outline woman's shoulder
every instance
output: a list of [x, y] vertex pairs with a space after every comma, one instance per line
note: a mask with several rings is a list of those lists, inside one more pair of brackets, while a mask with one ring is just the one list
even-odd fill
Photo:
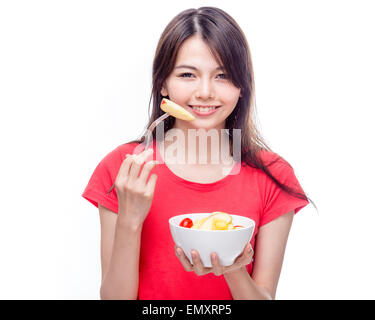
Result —
[[291, 167], [290, 163], [277, 153], [273, 151], [263, 149], [258, 152], [258, 155], [261, 161], [267, 166], [286, 166], [284, 165]]
[[251, 174], [256, 176], [259, 181], [257, 182], [268, 183], [273, 181], [263, 168], [276, 178], [281, 179], [285, 176], [290, 176], [294, 171], [292, 166], [281, 156], [276, 152], [269, 150], [262, 149], [258, 151], [257, 150], [256, 155], [257, 161], [254, 159], [251, 165], [247, 166], [245, 171]]

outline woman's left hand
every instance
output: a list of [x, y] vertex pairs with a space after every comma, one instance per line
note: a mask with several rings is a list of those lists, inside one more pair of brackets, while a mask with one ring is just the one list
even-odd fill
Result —
[[199, 276], [204, 275], [210, 273], [214, 273], [217, 277], [225, 273], [228, 273], [238, 269], [251, 263], [253, 255], [253, 251], [252, 247], [249, 242], [245, 247], [243, 251], [236, 259], [232, 265], [228, 266], [222, 266], [219, 261], [218, 255], [215, 252], [211, 253], [211, 259], [212, 267], [210, 268], [204, 266], [201, 260], [197, 251], [193, 250], [191, 252], [193, 263], [192, 265], [189, 260], [183, 251], [180, 247], [175, 246], [175, 251], [176, 255], [187, 272], [193, 271]]

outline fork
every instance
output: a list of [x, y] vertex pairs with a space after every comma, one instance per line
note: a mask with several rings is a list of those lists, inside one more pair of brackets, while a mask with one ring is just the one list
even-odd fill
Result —
[[[147, 149], [151, 141], [152, 137], [152, 133], [156, 126], [167, 118], [167, 117], [171, 115], [168, 113], [164, 113], [164, 114], [157, 118], [142, 134], [140, 138], [140, 139], [145, 136], [145, 140], [141, 143], [133, 150], [133, 154], [138, 154]], [[115, 185], [115, 183], [113, 183], [113, 184], [107, 193], [107, 195], [112, 191]]]

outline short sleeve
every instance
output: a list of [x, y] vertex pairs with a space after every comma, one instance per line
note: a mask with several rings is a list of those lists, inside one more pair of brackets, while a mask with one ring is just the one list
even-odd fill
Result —
[[99, 203], [103, 206], [116, 213], [118, 212], [118, 203], [117, 196], [115, 188], [108, 194], [109, 190], [115, 181], [120, 167], [122, 162], [123, 156], [120, 151], [120, 147], [118, 147], [112, 151], [105, 156], [99, 163], [92, 174], [82, 196], [84, 198], [97, 207]]
[[[308, 204], [310, 204], [308, 200], [298, 198], [286, 192], [279, 187], [267, 175], [264, 188], [264, 209], [260, 219], [259, 226], [266, 224], [282, 215], [294, 210], [295, 214]], [[280, 182], [286, 185], [296, 191], [305, 194], [295, 174], [293, 169], [288, 162], [280, 158], [281, 160], [269, 166], [268, 168], [272, 175]]]

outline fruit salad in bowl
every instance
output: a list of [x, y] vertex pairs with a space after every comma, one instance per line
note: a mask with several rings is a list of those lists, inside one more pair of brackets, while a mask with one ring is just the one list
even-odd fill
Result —
[[239, 228], [245, 228], [241, 225], [233, 225], [233, 221], [231, 215], [223, 212], [212, 212], [209, 216], [201, 218], [202, 219], [197, 218], [194, 222], [189, 218], [185, 218], [185, 219], [181, 221], [180, 226], [189, 227], [193, 229], [206, 230], [235, 230]]
[[221, 265], [226, 266], [232, 265], [237, 257], [241, 254], [244, 248], [251, 240], [255, 226], [255, 222], [249, 218], [237, 215], [217, 211], [210, 213], [192, 213], [175, 216], [169, 219], [169, 225], [172, 237], [176, 245], [182, 248], [185, 254], [192, 264], [191, 250], [197, 250], [205, 267], [212, 267], [210, 255], [212, 252], [216, 252], [219, 258]]

